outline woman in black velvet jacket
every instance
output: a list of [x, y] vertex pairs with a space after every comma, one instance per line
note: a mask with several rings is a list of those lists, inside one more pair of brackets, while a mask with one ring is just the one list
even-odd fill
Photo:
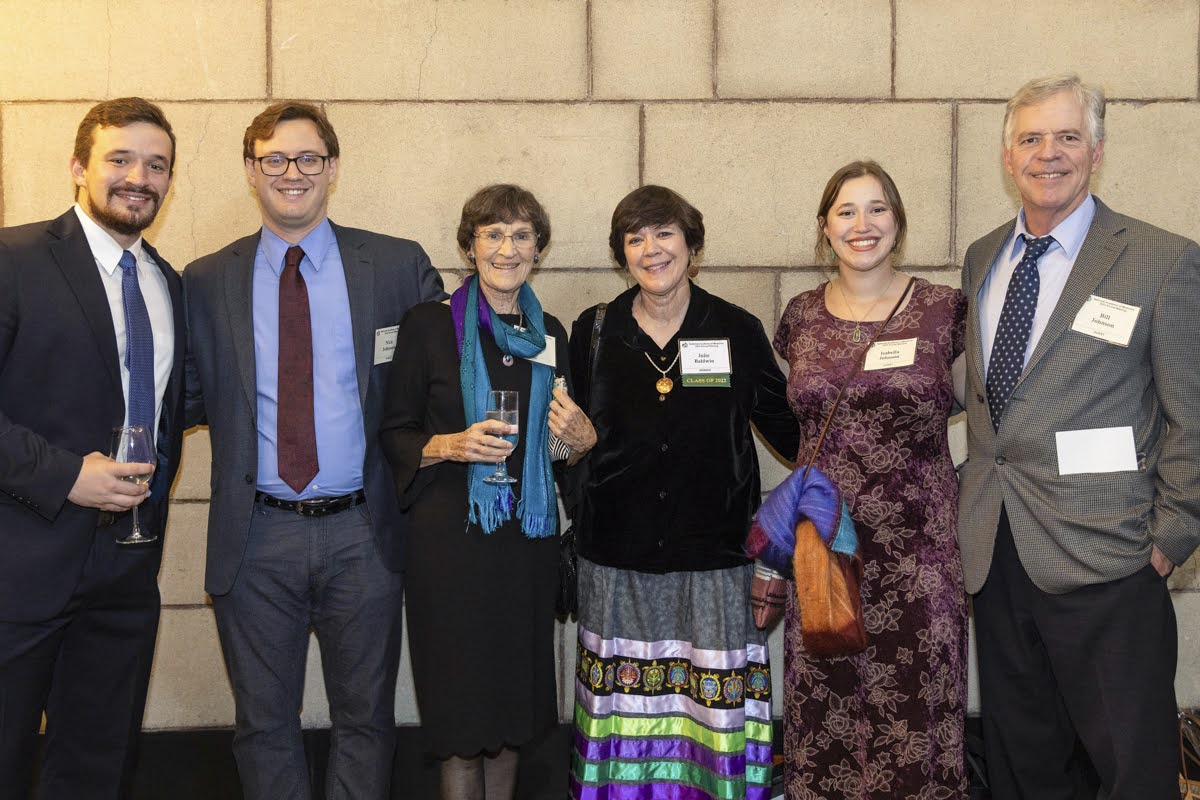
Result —
[[746, 311], [693, 285], [696, 255], [705, 242], [702, 215], [677, 193], [662, 187], [645, 185], [624, 198], [614, 211], [610, 239], [613, 255], [638, 284], [606, 306], [593, 364], [590, 349], [598, 307], [585, 311], [572, 327], [571, 360], [574, 382], [599, 439], [584, 463], [579, 518], [579, 641], [572, 778], [574, 796], [586, 800], [604, 796], [610, 783], [640, 783], [648, 796], [686, 785], [711, 796], [767, 797], [771, 767], [770, 682], [765, 634], [755, 628], [748, 601], [753, 566], [742, 550], [761, 492], [752, 423], [779, 454], [793, 460], [798, 446], [797, 425], [784, 397], [786, 385], [760, 321]]

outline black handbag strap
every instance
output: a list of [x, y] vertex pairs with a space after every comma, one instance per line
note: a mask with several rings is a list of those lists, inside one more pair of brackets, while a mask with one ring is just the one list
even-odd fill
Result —
[[822, 427], [811, 455], [806, 465], [804, 476], [806, 478], [809, 470], [815, 461], [833, 418], [839, 406], [845, 390], [864, 365], [866, 356], [870, 349], [898, 311], [908, 295], [915, 279], [910, 277], [901, 295], [885, 319], [860, 353], [845, 381], [839, 389], [831, 409]]
[[596, 312], [589, 343], [588, 356], [588, 381], [585, 393], [583, 407], [590, 411], [590, 402], [591, 388], [594, 381], [595, 368], [603, 324], [607, 307], [607, 303], [601, 303], [596, 306]]

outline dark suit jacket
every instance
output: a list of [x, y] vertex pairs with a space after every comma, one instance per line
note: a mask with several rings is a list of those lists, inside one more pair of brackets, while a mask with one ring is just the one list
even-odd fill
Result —
[[[207, 546], [206, 591], [217, 596], [228, 592], [234, 583], [246, 546], [257, 485], [257, 395], [253, 326], [253, 270], [260, 234], [255, 233], [187, 266], [183, 277], [188, 335], [186, 404], [188, 425], [208, 423], [212, 446], [211, 496]], [[408, 308], [420, 302], [445, 299], [441, 278], [416, 242], [333, 225], [347, 283], [358, 381], [366, 441], [363, 481], [378, 553], [394, 572], [403, 567], [403, 522], [389, 468], [380, 449], [378, 435], [391, 363], [373, 364], [376, 330], [398, 325]]]
[[[84, 232], [73, 209], [54, 220], [0, 230], [0, 555], [0, 620], [33, 621], [50, 618], [65, 606], [77, 583], [97, 530], [98, 510], [72, 504], [66, 499], [81, 469], [83, 456], [94, 451], [108, 453], [112, 428], [123, 425], [125, 410], [116, 338], [109, 303]], [[151, 497], [139, 507], [140, 521], [161, 538], [153, 546], [159, 558], [167, 513], [167, 495], [179, 461], [182, 426], [182, 374], [185, 337], [180, 278], [158, 253], [144, 244], [166, 278], [175, 319], [175, 357], [163, 404], [158, 440], [158, 467], [151, 485]], [[112, 530], [129, 529], [128, 514]]]
[[[971, 245], [964, 262], [961, 284], [971, 303], [967, 324], [967, 396], [969, 461], [962, 470], [958, 528], [967, 590], [977, 593], [988, 576], [1001, 505], [1006, 509], [1017, 551], [1031, 580], [1044, 591], [1056, 593], [1124, 577], [1147, 565], [1153, 544], [1177, 565], [1187, 559], [1200, 542], [1200, 249], [1188, 239], [1114, 212], [1098, 200], [1096, 213], [1059, 301], [1011, 396], [998, 432], [992, 428], [986, 400], [978, 302], [979, 289], [1016, 223], [1011, 221]], [[1059, 475], [1055, 432], [1131, 426], [1140, 468], [1131, 471]], [[1141, 308], [1129, 345], [1123, 348], [1071, 330], [1076, 314], [1092, 294]]]

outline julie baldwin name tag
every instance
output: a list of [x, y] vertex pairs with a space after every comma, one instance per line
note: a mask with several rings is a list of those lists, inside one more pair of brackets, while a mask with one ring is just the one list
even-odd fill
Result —
[[729, 387], [731, 383], [732, 364], [728, 339], [701, 340], [697, 339], [680, 339], [679, 344], [681, 379], [684, 387]]
[[914, 364], [918, 339], [911, 338], [906, 340], [879, 341], [875, 342], [867, 353], [863, 368], [864, 372], [910, 366]]

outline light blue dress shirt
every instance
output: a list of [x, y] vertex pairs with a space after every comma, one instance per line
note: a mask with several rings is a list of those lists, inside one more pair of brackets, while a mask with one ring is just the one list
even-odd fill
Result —
[[[1096, 206], [1093, 196], [1089, 194], [1082, 204], [1049, 233], [1056, 240], [1038, 261], [1039, 295], [1025, 356], [1026, 364], [1036, 347], [1058, 302], [1095, 214]], [[1025, 216], [1023, 208], [1019, 213], [1013, 234], [1009, 237], [980, 288], [979, 297], [981, 343], [985, 374], [989, 366], [992, 348], [1005, 298], [1011, 278], [1025, 251], [1025, 241], [1020, 236], [1028, 233], [1025, 223]]]
[[305, 490], [298, 495], [279, 477], [277, 447], [279, 282], [289, 244], [264, 227], [255, 257], [253, 283], [253, 323], [256, 367], [258, 450], [258, 490], [282, 499], [292, 500], [343, 495], [362, 488], [365, 441], [363, 417], [359, 396], [348, 291], [336, 238], [326, 218], [298, 244], [306, 253], [299, 267], [308, 291], [313, 340], [314, 408], [319, 471]]

